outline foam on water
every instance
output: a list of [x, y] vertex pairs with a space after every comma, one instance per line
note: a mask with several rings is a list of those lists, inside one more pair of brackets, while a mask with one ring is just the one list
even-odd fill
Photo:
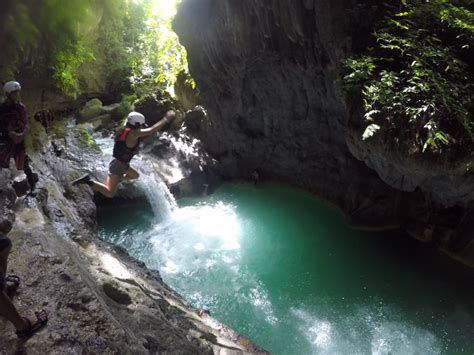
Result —
[[[390, 267], [395, 264], [384, 256], [383, 251], [363, 253], [360, 241], [345, 237], [346, 230], [326, 227], [323, 216], [318, 223], [329, 230], [324, 245], [315, 237], [309, 238], [298, 237], [299, 228], [316, 220], [312, 214], [302, 223], [306, 206], [296, 211], [293, 219], [298, 222], [286, 228], [277, 224], [290, 213], [290, 208], [283, 213], [279, 204], [272, 210], [272, 204], [267, 202], [275, 195], [268, 193], [263, 200], [245, 200], [248, 210], [242, 211], [232, 198], [212, 197], [190, 206], [172, 209], [169, 218], [160, 222], [155, 221], [143, 232], [117, 233], [113, 240], [126, 246], [131, 254], [146, 263], [148, 267], [159, 270], [164, 280], [196, 307], [209, 309], [213, 315], [277, 354], [424, 354], [459, 353], [467, 346], [474, 322], [470, 308], [472, 301], [446, 298], [450, 283], [438, 285], [439, 277], [434, 284], [429, 280], [423, 285], [424, 289], [431, 287], [432, 294], [422, 294], [416, 283], [425, 282], [426, 274], [421, 278], [416, 277], [419, 270], [411, 264], [407, 272], [391, 273]], [[325, 235], [317, 229], [306, 229], [304, 235]], [[404, 279], [413, 276], [408, 294]], [[273, 226], [271, 230], [262, 228], [258, 222]], [[343, 235], [338, 242], [333, 244], [336, 234]], [[431, 311], [440, 318], [431, 321]], [[259, 190], [249, 188], [252, 194]]]
[[156, 225], [150, 235], [150, 242], [153, 247], [154, 254], [157, 255], [164, 272], [175, 273], [179, 272], [187, 274], [196, 273], [202, 270], [208, 270], [217, 263], [236, 264], [240, 246], [238, 241], [239, 229], [239, 223], [235, 212], [231, 206], [222, 204], [214, 206], [207, 206], [187, 207], [174, 210], [170, 217], [166, 222]]
[[[148, 240], [150, 247], [140, 250], [140, 258], [145, 261], [150, 267], [159, 269], [166, 282], [170, 282], [179, 290], [186, 291], [187, 299], [198, 307], [208, 308], [215, 304], [216, 299], [229, 299], [232, 294], [237, 293], [241, 296], [237, 303], [251, 305], [253, 314], [265, 320], [269, 324], [276, 324], [278, 321], [265, 286], [252, 275], [240, 267], [242, 263], [239, 242], [240, 222], [233, 206], [221, 202], [214, 205], [208, 205], [184, 207], [173, 211], [170, 218], [163, 222], [155, 224], [152, 230], [141, 236], [136, 236], [137, 240]], [[226, 283], [218, 282], [226, 279]]]
[[96, 137], [95, 140], [97, 144], [100, 148], [105, 158], [112, 158], [113, 151], [114, 141], [112, 138], [106, 137]]
[[429, 331], [403, 321], [397, 321], [398, 310], [393, 307], [370, 308], [364, 307], [355, 307], [347, 314], [343, 315], [332, 312], [330, 306], [321, 304], [321, 311], [310, 311], [302, 307], [290, 309], [290, 317], [294, 318], [292, 323], [296, 324], [300, 331], [305, 336], [306, 340], [311, 346], [312, 354], [368, 354], [379, 355], [398, 354], [402, 355], [429, 354], [442, 354], [442, 346], [436, 336]]

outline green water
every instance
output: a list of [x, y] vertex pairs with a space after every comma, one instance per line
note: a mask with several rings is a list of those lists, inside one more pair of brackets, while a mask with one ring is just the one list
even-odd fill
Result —
[[206, 198], [181, 200], [171, 219], [158, 225], [148, 205], [139, 208], [102, 211], [99, 215], [102, 237], [127, 248], [132, 255], [144, 261], [148, 266], [159, 270], [164, 280], [194, 306], [209, 309], [212, 315], [275, 354], [474, 354], [474, 286], [472, 273], [442, 257], [435, 251], [400, 233], [364, 233], [351, 230], [337, 210], [302, 191], [277, 184], [248, 185], [228, 184]]

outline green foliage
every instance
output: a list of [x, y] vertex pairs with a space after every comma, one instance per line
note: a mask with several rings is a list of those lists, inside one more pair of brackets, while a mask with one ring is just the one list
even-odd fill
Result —
[[[129, 91], [131, 83], [138, 96], [145, 96], [157, 90], [171, 87], [180, 71], [187, 68], [186, 55], [171, 27], [177, 1], [135, 0], [68, 0], [67, 3], [61, 0], [3, 0], [0, 6], [0, 45], [2, 49], [0, 60], [0, 79], [7, 80], [14, 78], [18, 69], [27, 64], [37, 67], [54, 69], [53, 76], [57, 85], [64, 93], [74, 96], [94, 83], [101, 85], [98, 89], [105, 90], [109, 89], [121, 93]], [[92, 77], [95, 72], [104, 73], [105, 77]]]
[[34, 120], [30, 120], [29, 125], [29, 131], [25, 141], [26, 149], [29, 154], [34, 155], [42, 149], [48, 144], [48, 137], [43, 127], [38, 121]]
[[81, 35], [79, 25], [89, 16], [87, 11], [93, 0], [69, 0], [66, 7], [63, 1], [57, 0], [6, 0], [9, 11], [5, 21], [1, 26], [4, 42], [2, 48], [6, 54], [1, 61], [0, 75], [4, 77], [13, 78], [18, 67], [24, 64], [25, 60], [44, 67], [55, 66], [55, 77], [58, 81], [58, 85], [70, 91], [76, 86], [73, 75], [74, 69], [82, 62], [93, 58], [80, 42]]
[[62, 120], [57, 119], [52, 121], [48, 129], [48, 136], [53, 139], [63, 139], [66, 137], [67, 123], [63, 120]]
[[120, 121], [125, 119], [129, 112], [133, 110], [134, 104], [137, 102], [138, 98], [135, 94], [131, 94], [133, 95], [123, 95], [119, 106], [117, 110], [113, 112], [112, 117], [113, 121]]
[[[188, 70], [185, 48], [180, 45], [177, 35], [172, 30], [172, 22], [176, 9], [172, 10], [170, 6], [173, 2], [158, 2], [151, 0], [142, 0], [142, 7], [144, 11], [144, 15], [147, 20], [141, 32], [132, 65], [132, 83], [136, 93], [141, 97], [143, 97], [153, 94], [157, 89], [164, 90], [170, 89], [176, 81], [179, 72]], [[178, 1], [174, 1], [175, 8]]]
[[[126, 92], [130, 90], [130, 84], [129, 80], [136, 46], [138, 41], [140, 30], [143, 26], [145, 19], [140, 5], [126, 0], [104, 0], [99, 7], [101, 13], [100, 20], [88, 38], [88, 44], [90, 48], [93, 48], [96, 58], [92, 69], [95, 68], [101, 73], [106, 75], [99, 79], [102, 83], [107, 83], [106, 89], [110, 89], [117, 92]], [[89, 68], [85, 68], [85, 75], [86, 75]]]
[[378, 125], [374, 123], [366, 127], [366, 128], [362, 136], [362, 140], [365, 140], [373, 136], [381, 127]]
[[402, 1], [399, 11], [384, 22], [374, 35], [376, 40], [375, 46], [363, 57], [346, 59], [344, 65], [347, 71], [344, 80], [346, 91], [361, 91], [366, 112], [365, 117], [369, 125], [374, 122], [392, 134], [386, 136], [394, 142], [408, 140], [399, 144], [405, 144], [411, 152], [423, 152], [428, 149], [432, 152], [442, 152], [444, 147], [454, 144], [473, 143], [470, 131], [474, 120], [473, 112], [474, 98], [474, 68], [472, 59], [474, 42], [474, 12], [467, 8], [467, 1], [426, 0]]
[[65, 93], [71, 96], [73, 96], [80, 92], [80, 85], [77, 76], [77, 71], [82, 64], [88, 61], [91, 61], [95, 59], [94, 55], [90, 50], [86, 49], [82, 43], [78, 41], [75, 45], [71, 44], [69, 48], [59, 51], [56, 56], [56, 64], [54, 73], [54, 77], [56, 80], [59, 88]]
[[80, 139], [86, 146], [94, 148], [98, 148], [98, 146], [95, 140], [92, 136], [86, 129], [82, 128], [80, 128], [79, 131]]

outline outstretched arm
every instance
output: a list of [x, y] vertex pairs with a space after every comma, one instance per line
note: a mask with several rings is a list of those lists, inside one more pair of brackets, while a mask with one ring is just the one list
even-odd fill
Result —
[[175, 111], [169, 110], [161, 120], [151, 127], [143, 129], [139, 129], [131, 132], [132, 133], [134, 138], [140, 138], [150, 136], [154, 134], [160, 130], [167, 124], [171, 122], [175, 119], [176, 115]]

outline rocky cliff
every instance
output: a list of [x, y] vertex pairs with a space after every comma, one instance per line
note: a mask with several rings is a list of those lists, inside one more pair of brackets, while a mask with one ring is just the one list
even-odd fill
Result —
[[359, 125], [363, 115], [357, 98], [344, 98], [339, 88], [341, 60], [367, 46], [373, 25], [386, 11], [379, 1], [328, 0], [271, 1], [183, 0], [173, 25], [187, 51], [190, 71], [199, 88], [201, 102], [208, 108], [209, 115], [202, 125], [200, 135], [209, 152], [219, 160], [228, 178], [257, 176], [281, 180], [304, 188], [338, 205], [346, 214], [354, 226], [369, 228], [403, 228], [420, 240], [432, 242], [444, 251], [470, 265], [474, 265], [474, 243], [470, 222], [472, 215], [471, 191], [472, 177], [461, 171], [454, 179], [449, 167], [437, 165], [435, 161], [428, 162], [421, 168], [418, 161], [409, 163], [385, 150], [381, 145], [362, 145]]
[[[31, 354], [226, 354], [256, 353], [263, 352], [249, 341], [217, 321], [205, 312], [194, 309], [164, 283], [157, 272], [148, 270], [144, 265], [130, 258], [126, 252], [102, 241], [96, 237], [96, 207], [92, 200], [92, 192], [89, 187], [72, 188], [69, 181], [81, 171], [101, 168], [102, 154], [81, 128], [70, 128], [61, 132], [51, 128], [50, 139], [42, 140], [33, 160], [33, 168], [41, 176], [36, 195], [25, 195], [24, 177], [13, 169], [0, 170], [0, 230], [8, 233], [14, 245], [9, 260], [9, 272], [19, 275], [22, 281], [14, 302], [21, 314], [31, 316], [35, 310], [44, 309], [49, 313], [49, 321], [46, 327], [26, 342], [17, 340], [12, 324], [0, 318], [0, 354], [26, 353]], [[66, 122], [57, 122], [58, 127], [63, 127]]]

